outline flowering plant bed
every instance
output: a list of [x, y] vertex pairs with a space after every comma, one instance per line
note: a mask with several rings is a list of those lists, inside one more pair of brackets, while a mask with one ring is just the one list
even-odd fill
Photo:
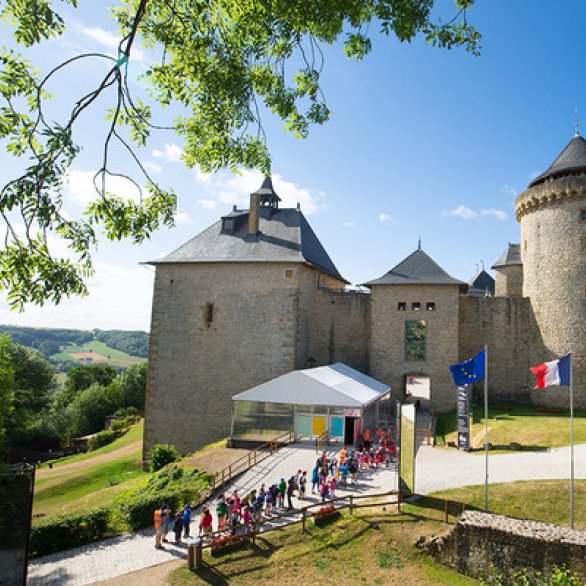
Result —
[[315, 525], [319, 526], [323, 526], [339, 518], [342, 514], [332, 505], [328, 505], [330, 506], [325, 506], [312, 513], [311, 515], [314, 521]]
[[237, 549], [244, 545], [246, 541], [244, 537], [239, 535], [227, 535], [212, 540], [210, 546], [210, 552], [212, 556], [219, 556]]

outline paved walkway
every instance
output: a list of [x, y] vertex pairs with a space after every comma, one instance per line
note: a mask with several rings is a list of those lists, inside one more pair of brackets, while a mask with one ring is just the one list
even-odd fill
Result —
[[[165, 544], [165, 550], [155, 550], [152, 528], [32, 560], [29, 567], [29, 586], [82, 586], [180, 558], [186, 558], [187, 545]], [[300, 469], [307, 470], [309, 476], [317, 458], [313, 444], [293, 444], [282, 449], [245, 473], [226, 489], [226, 493], [237, 490], [242, 496], [264, 483], [268, 486], [283, 477], [288, 478]], [[395, 469], [384, 469], [361, 472], [358, 484], [337, 490], [337, 497], [349, 494], [372, 494], [396, 489], [397, 479]], [[271, 526], [279, 525], [301, 515], [298, 511], [279, 518], [274, 518], [266, 523]], [[319, 501], [319, 497], [308, 494], [304, 501], [294, 498], [294, 505], [298, 507]], [[192, 535], [197, 535], [196, 514], [190, 528]], [[215, 511], [215, 499], [205, 504]], [[309, 494], [311, 490], [310, 482], [308, 488]]]

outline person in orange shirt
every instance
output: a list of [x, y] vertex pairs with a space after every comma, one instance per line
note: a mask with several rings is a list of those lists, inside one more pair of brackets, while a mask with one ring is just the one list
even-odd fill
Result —
[[159, 549], [163, 548], [161, 543], [165, 530], [165, 516], [167, 508], [164, 504], [160, 509], [155, 510], [154, 515], [154, 525], [156, 537], [155, 538], [155, 548]]
[[364, 447], [368, 450], [370, 449], [371, 445], [371, 433], [369, 428], [368, 427], [364, 429], [363, 436]]

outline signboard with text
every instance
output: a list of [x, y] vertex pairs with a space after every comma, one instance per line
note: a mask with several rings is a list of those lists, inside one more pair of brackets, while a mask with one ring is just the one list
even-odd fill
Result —
[[457, 409], [457, 423], [458, 445], [458, 449], [468, 451], [470, 448], [470, 435], [471, 427], [470, 423], [471, 393], [471, 389], [470, 385], [466, 385], [457, 387], [458, 396]]

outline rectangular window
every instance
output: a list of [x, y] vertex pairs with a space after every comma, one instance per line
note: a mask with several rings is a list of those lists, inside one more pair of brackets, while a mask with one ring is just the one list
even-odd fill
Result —
[[426, 310], [429, 311], [435, 311], [435, 302], [427, 302], [426, 305]]
[[407, 306], [406, 302], [398, 302], [397, 310], [400, 311], [406, 311], [406, 306]]
[[206, 305], [206, 322], [208, 326], [213, 322], [214, 312], [214, 303], [208, 302]]
[[404, 330], [404, 352], [406, 361], [425, 361], [426, 351], [426, 324], [425, 320], [406, 320]]
[[421, 303], [419, 302], [413, 302], [412, 305], [412, 310], [415, 311], [420, 311], [421, 309]]
[[294, 269], [285, 269], [285, 278], [293, 278], [294, 273], [293, 270]]
[[580, 212], [580, 216], [582, 221], [586, 221], [586, 209], [582, 209]]
[[524, 240], [523, 247], [524, 250], [526, 251], [528, 247], [528, 245], [527, 240]]

